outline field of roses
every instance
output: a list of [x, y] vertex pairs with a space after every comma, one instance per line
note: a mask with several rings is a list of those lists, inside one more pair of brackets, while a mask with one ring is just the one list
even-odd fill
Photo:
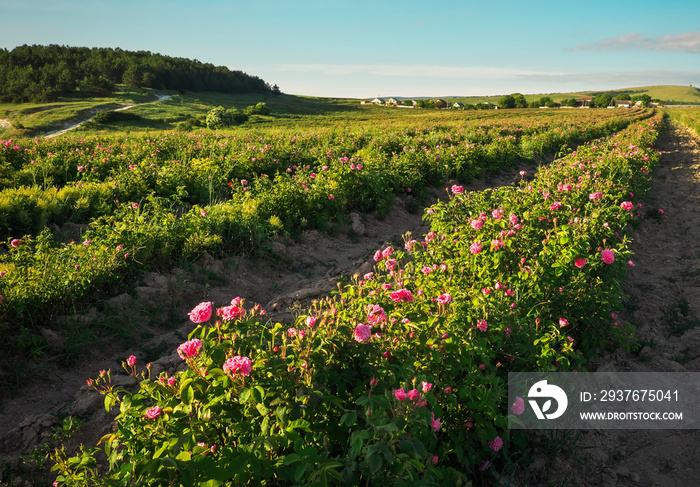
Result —
[[[102, 371], [89, 383], [105, 394], [105, 407], [118, 407], [117, 430], [103, 438], [99, 447], [70, 458], [56, 456], [57, 485], [72, 485], [465, 485], [487, 483], [507, 475], [527, 453], [528, 437], [507, 429], [507, 414], [521, 414], [523, 403], [506, 404], [507, 371], [568, 371], [581, 367], [585, 358], [607, 347], [629, 346], [631, 330], [620, 329], [613, 315], [620, 298], [620, 281], [631, 261], [628, 232], [641, 212], [640, 197], [647, 188], [658, 153], [652, 147], [664, 124], [662, 115], [649, 113], [609, 136], [583, 145], [519, 185], [475, 193], [453, 184], [451, 200], [426, 209], [432, 231], [419, 240], [408, 234], [403, 247], [376, 249], [374, 270], [305, 311], [294, 323], [270, 323], [259, 305], [234, 297], [230, 303], [200, 303], [189, 315], [198, 326], [177, 350], [187, 369], [172, 376], [151, 377], [148, 366], [129, 356], [124, 362], [125, 371], [141, 380], [138, 393], [112, 387], [110, 371]], [[424, 178], [430, 178], [430, 168], [446, 178], [460, 176], [454, 163], [445, 171], [445, 162], [469, 154], [464, 139], [445, 151], [445, 133], [429, 135], [443, 142], [412, 152], [405, 141], [390, 152], [423, 161]], [[371, 150], [398, 164], [400, 160], [371, 144], [359, 151], [331, 152], [328, 160], [349, 179], [377, 164]], [[322, 168], [309, 164], [289, 171], [311, 190], [326, 173]], [[248, 177], [250, 193], [239, 189], [242, 199], [266, 184], [266, 178]], [[97, 471], [95, 456], [104, 448], [110, 470]], [[421, 188], [413, 179], [401, 190]]]
[[[130, 290], [138, 277], [148, 270], [160, 270], [196, 260], [205, 251], [215, 255], [262, 252], [276, 234], [298, 235], [301, 230], [311, 228], [331, 232], [339, 230], [352, 211], [386, 213], [398, 195], [417, 208], [428, 186], [451, 180], [465, 181], [515, 165], [518, 160], [542, 160], [544, 156], [595, 138], [613, 133], [650, 114], [643, 111], [603, 111], [521, 112], [502, 115], [444, 115], [431, 119], [393, 120], [354, 130], [336, 128], [299, 133], [290, 130], [194, 134], [164, 134], [135, 137], [69, 137], [58, 139], [10, 140], [0, 142], [0, 240], [5, 243], [0, 259], [0, 383], [18, 385], [27, 371], [25, 358], [41, 356], [47, 348], [42, 328], [63, 334], [67, 346], [77, 343], [55, 318], [94, 305], [101, 306], [103, 297]], [[84, 225], [81, 236], [67, 230], [70, 224]], [[59, 350], [57, 356], [71, 356]]]
[[672, 118], [681, 122], [693, 130], [696, 134], [700, 135], [700, 107], [688, 107], [678, 108], [674, 107], [664, 109]]

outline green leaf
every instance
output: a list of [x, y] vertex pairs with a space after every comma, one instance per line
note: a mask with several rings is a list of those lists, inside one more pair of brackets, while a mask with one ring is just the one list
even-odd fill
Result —
[[293, 453], [286, 456], [283, 461], [283, 465], [287, 466], [292, 464], [298, 461], [300, 457], [299, 458], [299, 454]]
[[240, 391], [239, 396], [239, 402], [242, 404], [247, 403], [251, 395], [251, 391], [250, 388], [244, 388]]
[[370, 457], [369, 461], [370, 465], [370, 471], [372, 474], [376, 474], [382, 468], [382, 464], [383, 464], [381, 456], [379, 454], [375, 454]]
[[295, 467], [294, 474], [294, 479], [298, 484], [302, 478], [304, 474], [306, 469], [306, 465], [300, 463], [300, 464]]
[[349, 411], [342, 415], [340, 420], [340, 424], [343, 425], [351, 426], [357, 423], [357, 413], [354, 411]]
[[262, 403], [265, 396], [265, 393], [263, 388], [259, 386], [255, 386], [252, 391], [253, 398], [256, 402], [261, 403]]

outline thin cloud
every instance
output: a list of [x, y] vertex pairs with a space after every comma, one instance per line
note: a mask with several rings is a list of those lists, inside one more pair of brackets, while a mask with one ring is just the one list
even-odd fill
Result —
[[673, 35], [667, 35], [655, 38], [646, 37], [638, 33], [631, 33], [605, 39], [597, 43], [583, 45], [570, 49], [575, 51], [582, 50], [625, 50], [634, 49], [654, 51], [670, 51], [681, 52], [700, 53], [700, 31]]
[[333, 75], [367, 74], [377, 76], [402, 77], [445, 78], [458, 79], [480, 79], [509, 78], [521, 76], [548, 75], [554, 76], [564, 74], [560, 72], [525, 69], [494, 67], [478, 67], [431, 65], [358, 65], [322, 64], [288, 64], [279, 66], [279, 71], [306, 72], [319, 72], [324, 74]]

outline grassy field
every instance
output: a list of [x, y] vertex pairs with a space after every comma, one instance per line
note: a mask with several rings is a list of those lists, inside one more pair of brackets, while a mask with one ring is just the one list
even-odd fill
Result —
[[[272, 111], [269, 116], [254, 116], [245, 124], [245, 128], [334, 127], [362, 124], [372, 124], [379, 110], [383, 112], [381, 118], [387, 120], [404, 120], [409, 117], [421, 120], [432, 117], [431, 110], [399, 110], [361, 104], [359, 99], [319, 98], [306, 96], [258, 94], [232, 95], [208, 92], [172, 92], [149, 89], [131, 89], [123, 88], [112, 96], [103, 98], [67, 97], [55, 103], [45, 104], [0, 104], [0, 120], [5, 120], [6, 124], [0, 124], [0, 138], [37, 137], [84, 120], [101, 110], [113, 109], [127, 105], [138, 105], [128, 110], [131, 119], [102, 124], [89, 123], [77, 129], [80, 133], [100, 135], [152, 131], [171, 131], [203, 127], [207, 112], [218, 106], [242, 110], [249, 106], [264, 101]], [[675, 104], [700, 104], [700, 89], [688, 86], [649, 86], [616, 90], [609, 93], [649, 94], [652, 98]], [[586, 95], [591, 96], [597, 92], [579, 92], [572, 93], [524, 95], [528, 101], [535, 100], [548, 95], [555, 101]], [[481, 102], [497, 103], [500, 96], [484, 97], [450, 97], [445, 99], [451, 104], [458, 101], [467, 104], [475, 104]], [[155, 102], [161, 95], [169, 95], [170, 99], [164, 102]], [[488, 118], [496, 115], [487, 111], [479, 115]]]
[[[653, 99], [657, 99], [667, 104], [700, 104], [700, 89], [691, 86], [664, 85], [660, 86], [650, 86], [626, 88], [616, 90], [604, 91], [586, 91], [566, 93], [556, 93], [524, 94], [525, 99], [529, 102], [535, 100], [537, 100], [543, 96], [549, 96], [553, 101], [558, 102], [565, 99], [573, 98], [577, 98], [581, 96], [594, 96], [600, 93], [607, 92], [614, 96], [618, 94], [626, 93], [632, 96], [637, 95], [647, 94]], [[488, 102], [492, 104], [497, 104], [502, 95], [497, 96], [467, 97], [448, 97], [444, 99], [450, 103], [459, 102], [466, 104], [474, 104]]]

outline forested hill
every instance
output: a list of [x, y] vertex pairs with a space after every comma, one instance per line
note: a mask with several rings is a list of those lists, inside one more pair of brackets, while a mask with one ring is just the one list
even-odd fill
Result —
[[114, 90], [116, 84], [121, 83], [134, 87], [149, 87], [161, 89], [239, 93], [277, 91], [277, 87], [272, 87], [263, 80], [239, 71], [232, 71], [223, 66], [217, 66], [183, 58], [176, 58], [144, 51], [133, 52], [120, 49], [75, 47], [52, 45], [23, 45], [12, 50], [0, 49], [0, 102], [54, 102], [59, 96], [78, 90], [94, 95], [107, 95]]

